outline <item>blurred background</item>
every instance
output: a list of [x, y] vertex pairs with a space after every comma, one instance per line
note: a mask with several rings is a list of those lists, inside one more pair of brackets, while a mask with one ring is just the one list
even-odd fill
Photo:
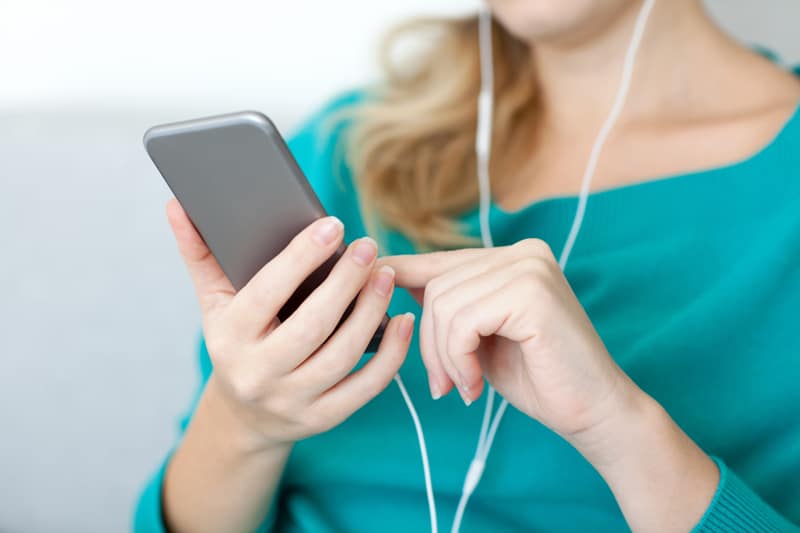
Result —
[[[177, 254], [163, 211], [169, 192], [142, 149], [143, 130], [155, 123], [243, 109], [258, 109], [268, 114], [288, 134], [301, 118], [340, 91], [377, 77], [375, 50], [380, 35], [393, 22], [417, 14], [465, 14], [477, 8], [477, 0], [379, 2], [365, 0], [228, 2], [145, 0], [139, 2], [0, 0], [0, 278], [3, 288], [0, 309], [0, 532], [107, 532], [128, 530], [135, 496], [174, 440], [177, 417], [188, 405], [197, 376], [194, 358], [199, 332], [199, 318], [190, 283]], [[707, 5], [721, 23], [746, 43], [762, 45], [777, 52], [788, 65], [800, 62], [799, 0], [708, 0]]]

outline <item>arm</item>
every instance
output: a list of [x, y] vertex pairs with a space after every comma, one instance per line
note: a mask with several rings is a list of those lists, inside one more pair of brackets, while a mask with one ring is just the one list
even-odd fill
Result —
[[615, 401], [617, 405], [615, 416], [610, 417], [583, 433], [571, 435], [567, 438], [599, 472], [611, 489], [632, 531], [689, 531], [697, 524], [712, 500], [719, 482], [719, 471], [716, 464], [679, 428], [660, 405], [629, 381], [625, 380], [626, 386]]
[[[321, 218], [297, 235], [282, 252], [270, 261], [237, 293], [176, 200], [168, 203], [168, 214], [179, 248], [193, 281], [201, 309], [205, 342], [213, 369], [181, 444], [167, 464], [159, 506], [153, 505], [153, 488], [159, 489], [158, 477], [148, 493], [150, 505], [147, 520], [137, 521], [137, 528], [176, 531], [254, 531], [268, 516], [292, 443], [335, 427], [388, 386], [404, 359], [413, 327], [413, 314], [391, 318], [377, 353], [359, 369], [353, 372], [385, 314], [393, 289], [393, 272], [389, 268], [374, 269], [377, 248], [371, 239], [360, 239], [349, 245], [327, 277], [284, 322], [275, 316], [300, 283], [337, 249], [343, 238], [342, 224], [332, 217]], [[356, 302], [345, 321], [341, 317], [352, 300]]]
[[589, 461], [607, 482], [633, 531], [684, 532], [694, 529], [704, 532], [755, 531], [798, 531], [720, 463], [707, 456], [677, 425], [655, 400], [642, 391], [623, 371], [611, 357], [569, 285], [547, 244], [533, 238], [509, 246], [486, 249], [471, 249], [382, 258], [380, 262], [394, 267], [399, 285], [410, 289], [424, 305], [420, 326], [420, 347], [435, 399], [456, 389], [468, 405], [483, 393], [484, 377], [515, 407], [563, 437]]
[[265, 519], [274, 501], [279, 481], [291, 448], [291, 444], [276, 444], [265, 449], [252, 449], [253, 437], [249, 429], [238, 422], [220, 391], [212, 374], [200, 400], [182, 442], [169, 463], [165, 474], [162, 497], [165, 523], [170, 531], [254, 531]]
[[[255, 454], [247, 444], [247, 437], [230, 439], [241, 427], [235, 420], [228, 417], [235, 410], [229, 409], [230, 403], [222, 403], [221, 373], [216, 371], [212, 377], [209, 356], [214, 357], [214, 347], [207, 353], [206, 344], [214, 341], [213, 331], [211, 336], [206, 335], [201, 352], [201, 365], [204, 377], [210, 379], [208, 387], [196, 396], [190, 426], [184, 418], [180, 428], [185, 431], [179, 446], [163, 464], [141, 495], [134, 521], [134, 530], [149, 533], [164, 531], [164, 516], [178, 529], [193, 518], [192, 513], [202, 513], [207, 501], [218, 506], [225, 502], [225, 511], [235, 515], [238, 524], [252, 524], [260, 516], [270, 522], [270, 504], [276, 501], [276, 488], [291, 445], [279, 444]], [[340, 121], [332, 131], [328, 126], [328, 119], [333, 113], [362, 99], [361, 93], [351, 92], [333, 100], [304, 123], [288, 142], [291, 149], [327, 210], [344, 221], [348, 242], [366, 233], [353, 200], [356, 191], [349, 179], [340, 180], [333, 177], [335, 148], [345, 123]], [[369, 393], [375, 393], [383, 378], [379, 367], [386, 364], [399, 366], [403, 353], [394, 351], [405, 344], [399, 326], [408, 327], [408, 320], [398, 318], [393, 330], [396, 334], [383, 351], [387, 357], [369, 372], [372, 385], [356, 395], [366, 400]], [[241, 502], [217, 497], [224, 492], [246, 492]], [[345, 365], [351, 358], [339, 352], [339, 360]], [[197, 258], [208, 252], [201, 247], [194, 251]], [[361, 326], [367, 333], [372, 319], [368, 318]], [[325, 423], [336, 422], [332, 412]], [[375, 318], [383, 317], [379, 309], [374, 309]], [[388, 303], [388, 298], [380, 297], [379, 301]], [[385, 366], [383, 371], [391, 373], [391, 368]], [[359, 384], [351, 379], [349, 387]], [[210, 484], [203, 480], [216, 480]], [[245, 427], [242, 436], [249, 432]]]
[[592, 434], [572, 435], [571, 442], [593, 465], [608, 484], [633, 531], [693, 531], [699, 533], [726, 533], [732, 531], [757, 531], [767, 533], [800, 532], [800, 527], [792, 524], [764, 501], [719, 459], [709, 457], [677, 425], [660, 405], [631, 383], [618, 402], [618, 414], [592, 430]]

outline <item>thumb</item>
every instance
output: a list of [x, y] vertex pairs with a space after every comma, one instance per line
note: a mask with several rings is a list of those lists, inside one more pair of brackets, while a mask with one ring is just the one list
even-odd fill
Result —
[[215, 258], [177, 199], [173, 198], [166, 203], [167, 217], [175, 237], [179, 252], [190, 274], [202, 313], [204, 315], [229, 302], [235, 294], [235, 290]]

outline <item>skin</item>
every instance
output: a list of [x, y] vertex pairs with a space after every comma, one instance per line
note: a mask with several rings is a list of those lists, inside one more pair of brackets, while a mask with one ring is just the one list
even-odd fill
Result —
[[[214, 367], [189, 427], [166, 472], [163, 493], [165, 520], [172, 531], [253, 531], [263, 519], [294, 441], [331, 429], [384, 389], [396, 374], [406, 354], [413, 327], [413, 314], [392, 317], [378, 351], [360, 370], [352, 373], [387, 309], [394, 286], [394, 274], [390, 266], [375, 268], [377, 246], [369, 237], [353, 241], [325, 281], [286, 321], [280, 324], [275, 315], [299, 284], [337, 249], [343, 238], [343, 225], [334, 217], [319, 219], [295, 237], [289, 246], [258, 272], [237, 294], [176, 199], [167, 203], [167, 214], [197, 293], [207, 345]], [[349, 302], [358, 297], [351, 315], [328, 340]]]
[[[547, 426], [574, 446], [603, 475], [633, 531], [688, 531], [701, 517], [717, 488], [719, 472], [708, 456], [678, 427], [663, 408], [629, 379], [609, 354], [545, 243], [532, 239], [492, 250], [467, 250], [375, 259], [375, 245], [368, 238], [353, 242], [331, 275], [290, 319], [280, 325], [274, 315], [295, 287], [336, 249], [342, 238], [341, 226], [330, 218], [318, 221], [301, 233], [243, 289], [236, 293], [176, 200], [167, 203], [168, 217], [197, 294], [214, 369], [184, 438], [168, 464], [162, 496], [166, 523], [172, 531], [251, 531], [263, 520], [294, 442], [335, 426], [386, 388], [407, 354], [412, 317], [393, 317], [378, 353], [359, 372], [351, 372], [388, 305], [394, 283], [410, 289], [423, 304], [420, 345], [434, 398], [457, 390], [468, 406], [482, 394], [485, 378], [520, 411]], [[727, 164], [749, 156], [770, 141], [796, 107], [800, 92], [796, 79], [732, 41], [709, 21], [696, 0], [660, 0], [651, 14], [627, 104], [600, 160], [593, 189], [616, 187], [645, 179]], [[616, 92], [622, 58], [640, 2], [628, 0], [492, 0], [490, 4], [498, 21], [519, 37], [532, 43], [542, 96], [543, 114], [529, 164], [493, 191], [496, 202], [513, 210], [543, 197], [576, 193], [592, 141]], [[325, 340], [337, 323], [350, 296], [358, 295], [357, 308], [332, 338]], [[330, 221], [332, 238], [326, 245], [312, 235]], [[358, 247], [364, 253], [362, 262], [354, 260]]]
[[417, 256], [397, 256], [385, 258], [380, 263], [393, 266], [397, 273], [397, 283], [416, 292], [423, 302], [423, 314], [420, 326], [420, 346], [434, 399], [449, 393], [455, 385], [467, 406], [483, 393], [484, 376], [513, 406], [562, 436], [589, 460], [608, 483], [633, 531], [689, 531], [706, 509], [718, 484], [717, 466], [674, 424], [665, 411], [626, 376], [612, 359], [575, 296], [546, 243], [531, 238], [507, 247], [441, 252]]

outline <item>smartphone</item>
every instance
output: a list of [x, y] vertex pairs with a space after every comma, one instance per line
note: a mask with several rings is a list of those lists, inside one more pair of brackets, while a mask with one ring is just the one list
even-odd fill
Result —
[[[154, 126], [145, 133], [143, 141], [146, 151], [236, 290], [240, 290], [259, 270], [285, 247], [296, 234], [315, 220], [326, 215], [325, 211], [278, 130], [269, 118], [256, 111], [245, 111]], [[324, 280], [346, 248], [343, 243], [335, 254], [305, 280], [277, 314], [281, 322], [289, 317], [318, 285]], [[385, 315], [366, 351], [375, 352], [389, 319]], [[341, 319], [346, 319], [354, 305], [352, 301]]]

